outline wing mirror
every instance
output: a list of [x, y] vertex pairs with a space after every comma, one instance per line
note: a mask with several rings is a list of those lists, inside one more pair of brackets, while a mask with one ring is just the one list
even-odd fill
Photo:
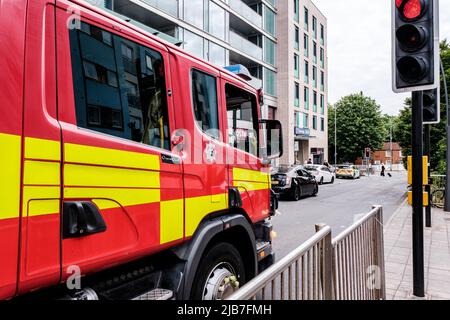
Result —
[[261, 131], [263, 135], [262, 140], [266, 142], [261, 144], [261, 152], [262, 158], [266, 160], [270, 160], [278, 158], [282, 156], [283, 152], [282, 126], [279, 120], [269, 120], [265, 119], [259, 121], [262, 130]]

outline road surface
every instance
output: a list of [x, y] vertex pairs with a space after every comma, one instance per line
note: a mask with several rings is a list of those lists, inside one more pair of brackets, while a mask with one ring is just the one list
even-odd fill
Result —
[[317, 223], [325, 223], [332, 226], [333, 238], [353, 223], [355, 218], [360, 214], [369, 212], [373, 204], [382, 205], [384, 210], [384, 219], [386, 223], [404, 199], [407, 186], [407, 173], [393, 172], [392, 178], [376, 176], [364, 177], [357, 180], [343, 180], [339, 179], [333, 184], [319, 186], [319, 193], [317, 197], [304, 198], [297, 202], [281, 200], [279, 207], [280, 215], [273, 218], [274, 231], [278, 234], [272, 242], [277, 261], [294, 249], [315, 233], [313, 226]]

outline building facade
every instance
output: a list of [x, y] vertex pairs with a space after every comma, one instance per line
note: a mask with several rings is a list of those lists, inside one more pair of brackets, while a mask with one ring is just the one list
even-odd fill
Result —
[[[396, 142], [385, 142], [381, 150], [372, 151], [371, 156], [371, 160], [370, 162], [372, 165], [379, 166], [383, 163], [387, 169], [393, 168], [395, 170], [403, 169], [403, 165], [404, 161], [400, 144]], [[360, 157], [356, 160], [356, 164], [362, 164], [364, 163], [363, 159]]]
[[150, 28], [151, 32], [178, 45], [194, 55], [222, 67], [235, 64], [241, 64], [247, 67], [253, 77], [251, 84], [258, 89], [263, 88], [265, 95], [265, 104], [262, 111], [263, 117], [273, 118], [278, 104], [277, 99], [276, 66], [276, 15], [275, 0], [86, 0], [96, 5], [110, 10]]
[[265, 99], [261, 114], [265, 118], [280, 120], [283, 124], [284, 146], [284, 156], [274, 164], [286, 164], [303, 163], [309, 159], [318, 164], [328, 160], [327, 91], [327, 20], [311, 0], [108, 0], [86, 0], [113, 12], [131, 19], [147, 27], [154, 34], [179, 45], [189, 52], [219, 66], [241, 64], [247, 67], [253, 77], [252, 86], [264, 89]]
[[327, 83], [328, 75], [327, 52], [327, 19], [314, 4], [311, 0], [277, 1], [277, 30], [278, 34], [277, 57], [277, 72], [278, 104], [277, 117], [283, 124], [284, 129], [283, 133], [284, 137], [285, 153], [281, 160], [281, 164], [302, 164], [310, 159], [318, 165], [328, 160], [328, 87]]

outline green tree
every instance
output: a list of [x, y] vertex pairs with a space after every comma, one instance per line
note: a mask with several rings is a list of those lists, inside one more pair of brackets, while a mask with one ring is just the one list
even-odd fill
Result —
[[[441, 123], [431, 126], [430, 141], [430, 165], [433, 172], [444, 174], [446, 169], [446, 115], [445, 94], [443, 78], [441, 76]], [[401, 145], [403, 154], [405, 157], [411, 154], [411, 99], [407, 97], [405, 104], [398, 117], [398, 128], [397, 126], [398, 141]], [[440, 53], [444, 68], [448, 86], [450, 79], [450, 46], [446, 40], [443, 40], [440, 45]], [[404, 165], [407, 165], [406, 160]]]
[[349, 95], [344, 97], [329, 109], [329, 146], [332, 154], [334, 151], [334, 132], [335, 110], [337, 110], [336, 116], [337, 118], [337, 146], [338, 162], [353, 162], [364, 153], [364, 148], [369, 147], [374, 150], [380, 148], [386, 136], [386, 128], [381, 114], [380, 107], [372, 98], [364, 96], [362, 93]]

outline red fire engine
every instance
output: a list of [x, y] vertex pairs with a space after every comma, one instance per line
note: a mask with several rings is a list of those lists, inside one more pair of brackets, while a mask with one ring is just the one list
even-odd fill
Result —
[[270, 189], [269, 160], [281, 155], [281, 134], [271, 134], [282, 127], [278, 121], [260, 119], [261, 92], [252, 87], [238, 75], [198, 59], [123, 19], [78, 0], [0, 0], [0, 151], [0, 237], [1, 243], [0, 298], [138, 299], [163, 297], [181, 299], [220, 299], [236, 289], [273, 262], [270, 216], [276, 211], [277, 202]]

